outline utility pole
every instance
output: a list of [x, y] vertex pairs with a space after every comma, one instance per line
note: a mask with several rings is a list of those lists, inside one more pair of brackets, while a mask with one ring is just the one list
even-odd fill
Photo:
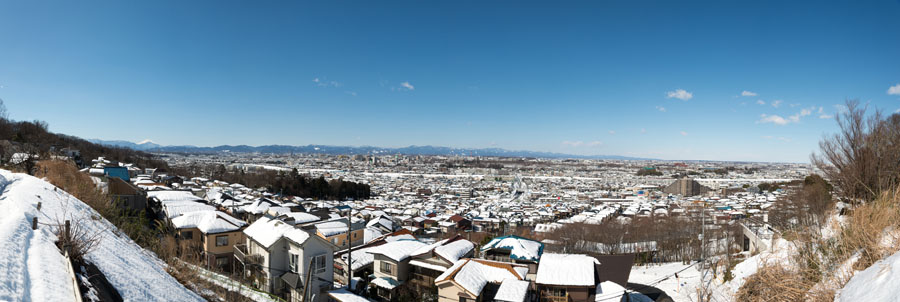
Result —
[[[701, 208], [701, 231], [700, 238], [701, 240], [700, 245], [701, 249], [700, 254], [700, 268], [703, 272], [700, 285], [704, 283], [703, 279], [706, 275], [706, 270], [704, 269], [705, 261], [705, 211], [706, 201], [702, 201]], [[703, 294], [704, 296], [706, 294], [706, 290], [702, 290], [698, 297], [699, 302], [703, 302], [704, 300]]]
[[348, 231], [347, 235], [348, 245], [347, 261], [346, 266], [348, 278], [347, 281], [347, 286], [350, 291], [355, 293], [355, 288], [352, 287], [353, 272], [352, 263], [352, 205], [347, 212], [347, 223]]

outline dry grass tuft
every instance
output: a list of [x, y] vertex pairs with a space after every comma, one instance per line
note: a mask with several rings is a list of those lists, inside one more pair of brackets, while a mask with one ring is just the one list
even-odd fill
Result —
[[744, 285], [739, 289], [736, 301], [741, 302], [774, 301], [804, 301], [807, 289], [813, 285], [800, 275], [779, 265], [772, 265], [761, 268], [758, 272], [747, 279]]

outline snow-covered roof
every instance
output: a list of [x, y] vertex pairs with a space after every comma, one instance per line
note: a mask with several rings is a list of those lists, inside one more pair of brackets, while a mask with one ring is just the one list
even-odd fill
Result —
[[[355, 271], [361, 268], [374, 262], [374, 255], [367, 252], [370, 249], [374, 247], [366, 247], [368, 248], [357, 249], [352, 250], [352, 261], [351, 268]], [[342, 260], [346, 263], [347, 259], [347, 252], [341, 255]]]
[[245, 235], [254, 240], [264, 247], [269, 248], [273, 244], [283, 237], [287, 238], [299, 244], [303, 244], [309, 237], [309, 233], [277, 219], [271, 219], [267, 217], [261, 217], [243, 231]]
[[525, 300], [530, 282], [522, 280], [510, 279], [504, 279], [501, 283], [494, 297], [494, 301], [513, 302], [523, 302]]
[[349, 291], [345, 288], [340, 288], [340, 289], [329, 291], [328, 294], [331, 298], [339, 302], [370, 302], [370, 300], [355, 294]]
[[172, 201], [163, 203], [163, 210], [168, 218], [171, 219], [181, 216], [187, 213], [201, 211], [214, 211], [217, 209], [215, 207], [205, 204], [197, 202], [191, 201]]
[[371, 242], [383, 236], [383, 233], [378, 229], [377, 228], [367, 227], [364, 231], [364, 244], [367, 243]]
[[195, 195], [189, 191], [152, 191], [147, 193], [147, 198], [155, 198], [162, 203], [181, 201], [202, 201], [203, 199]]
[[180, 229], [187, 228], [196, 228], [206, 234], [228, 232], [239, 230], [242, 227], [247, 225], [247, 223], [222, 212], [205, 210], [205, 211], [188, 212], [172, 219], [172, 223], [175, 227]]
[[379, 287], [381, 287], [390, 290], [400, 285], [400, 282], [392, 278], [384, 277], [380, 277], [371, 281], [371, 283]]
[[316, 224], [315, 225], [316, 230], [324, 236], [328, 237], [348, 232], [348, 227], [346, 221], [338, 220], [329, 221]]
[[536, 261], [540, 260], [543, 252], [543, 243], [535, 240], [509, 235], [511, 236], [502, 236], [493, 239], [480, 249], [486, 251], [492, 249], [505, 249], [510, 250], [510, 258], [520, 260], [525, 260]]
[[457, 237], [455, 238], [448, 238], [423, 247], [415, 251], [412, 255], [422, 255], [434, 251], [437, 255], [451, 263], [454, 263], [474, 249], [474, 244], [467, 240]]
[[435, 279], [435, 282], [453, 281], [475, 296], [479, 295], [487, 283], [498, 283], [506, 279], [522, 280], [524, 276], [519, 272], [514, 269], [512, 264], [508, 263], [484, 260], [482, 259], [463, 259], [465, 260], [459, 261]]
[[599, 261], [592, 257], [586, 255], [576, 254], [566, 254], [544, 253], [539, 264], [535, 282], [540, 284], [551, 285], [576, 286], [595, 286], [595, 264], [599, 264]]
[[426, 262], [417, 260], [411, 260], [409, 264], [415, 266], [432, 270], [440, 272], [445, 272], [448, 268], [443, 266]]
[[381, 254], [395, 261], [402, 261], [409, 257], [416, 250], [426, 245], [427, 244], [414, 240], [407, 240], [405, 239], [387, 243], [374, 247], [366, 252], [373, 254]]
[[318, 216], [307, 213], [301, 212], [292, 212], [288, 213], [280, 214], [279, 218], [287, 218], [288, 222], [296, 225], [308, 223], [317, 221], [322, 220]]

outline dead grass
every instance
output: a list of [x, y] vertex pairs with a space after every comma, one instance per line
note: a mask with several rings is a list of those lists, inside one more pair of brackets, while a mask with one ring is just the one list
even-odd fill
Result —
[[896, 231], [900, 225], [900, 188], [883, 193], [872, 202], [859, 205], [846, 217], [846, 222], [832, 238], [825, 239], [816, 228], [795, 231], [791, 233], [791, 240], [796, 243], [797, 251], [789, 268], [778, 264], [761, 267], [757, 274], [750, 277], [738, 291], [738, 301], [833, 301], [836, 290], [842, 288], [852, 275], [852, 271], [865, 269], [877, 261], [898, 251]]
[[812, 284], [805, 280], [798, 274], [779, 265], [774, 265], [761, 268], [758, 272], [747, 279], [744, 285], [739, 290], [737, 296], [737, 302], [744, 302], [773, 301], [779, 302], [782, 301], [805, 301], [804, 297], [807, 291], [804, 289], [812, 286]]

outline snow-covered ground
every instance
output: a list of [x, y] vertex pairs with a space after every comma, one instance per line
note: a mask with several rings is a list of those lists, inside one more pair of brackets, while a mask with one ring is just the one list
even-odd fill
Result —
[[[665, 292], [676, 302], [685, 301], [697, 301], [696, 296], [697, 296], [696, 289], [701, 283], [701, 273], [695, 264], [684, 264], [680, 262], [674, 262], [670, 263], [656, 264], [640, 266], [634, 266], [629, 277], [629, 282], [641, 284], [655, 287]], [[673, 276], [677, 273], [677, 277]]]
[[845, 286], [836, 295], [835, 302], [854, 301], [900, 301], [900, 268], [900, 251], [887, 258], [880, 260], [868, 268], [855, 274]]
[[[23, 174], [0, 170], [0, 247], [0, 292], [0, 301], [74, 301], [72, 281], [68, 279], [65, 260], [53, 243], [56, 239], [51, 226], [43, 224], [67, 219], [81, 224], [80, 227], [92, 233], [102, 233], [99, 243], [94, 250], [87, 254], [86, 259], [98, 267], [117, 290], [125, 301], [203, 301], [202, 297], [188, 290], [166, 272], [164, 263], [153, 254], [143, 249], [121, 233], [86, 204], [41, 179]], [[32, 217], [37, 217], [41, 224], [37, 230], [31, 230]], [[39, 212], [36, 207], [39, 201], [43, 205]]]
[[705, 276], [695, 263], [687, 264], [676, 262], [633, 267], [628, 282], [652, 286], [662, 290], [677, 302], [698, 301], [698, 289], [705, 286], [714, 300], [723, 302], [734, 301], [735, 295], [746, 279], [757, 272], [759, 268], [765, 265], [778, 263], [788, 266], [794, 250], [793, 246], [790, 242], [778, 238], [774, 242], [774, 248], [751, 257], [737, 264], [732, 271], [733, 279], [724, 283], [724, 275], [721, 270], [715, 278], [709, 270]]

